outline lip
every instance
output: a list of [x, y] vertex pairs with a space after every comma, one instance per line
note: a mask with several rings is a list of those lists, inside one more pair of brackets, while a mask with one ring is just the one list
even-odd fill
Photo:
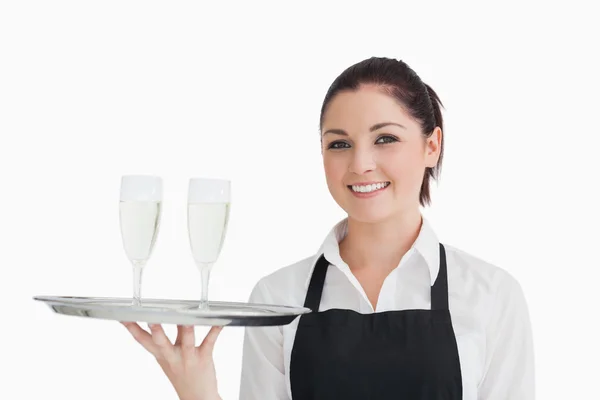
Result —
[[[351, 185], [347, 185], [347, 187], [351, 194], [358, 198], [369, 198], [377, 196], [382, 193], [386, 190], [391, 186], [391, 182], [387, 181], [375, 181], [371, 182], [355, 183]], [[351, 186], [356, 185], [358, 186], [374, 184], [379, 183], [386, 183], [384, 182], [389, 182], [389, 184], [385, 187], [381, 189], [376, 190], [372, 192], [364, 193], [358, 192], [354, 192], [351, 188]]]
[[368, 182], [360, 182], [348, 184], [347, 186], [352, 186], [356, 185], [357, 186], [363, 186], [380, 183], [385, 183], [390, 181], [370, 181]]

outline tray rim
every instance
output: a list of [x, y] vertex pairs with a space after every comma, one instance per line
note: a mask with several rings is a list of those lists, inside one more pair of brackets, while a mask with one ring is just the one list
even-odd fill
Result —
[[169, 309], [160, 307], [144, 306], [144, 301], [149, 302], [165, 302], [173, 304], [185, 304], [194, 305], [198, 304], [199, 300], [188, 299], [142, 298], [142, 307], [135, 307], [129, 308], [117, 305], [108, 305], [94, 304], [93, 301], [131, 301], [130, 297], [117, 297], [95, 296], [90, 297], [80, 296], [65, 296], [43, 295], [35, 295], [32, 300], [43, 302], [47, 305], [56, 305], [84, 309], [119, 310], [138, 313], [154, 313], [158, 312], [208, 318], [262, 319], [267, 318], [274, 318], [290, 316], [299, 316], [313, 312], [309, 308], [275, 304], [216, 301], [209, 300], [209, 305], [222, 306], [237, 306], [243, 308], [259, 308], [276, 309], [275, 314], [269, 315], [250, 315], [244, 316], [228, 314], [227, 312], [216, 312], [212, 314], [204, 316], [192, 313], [188, 310]]

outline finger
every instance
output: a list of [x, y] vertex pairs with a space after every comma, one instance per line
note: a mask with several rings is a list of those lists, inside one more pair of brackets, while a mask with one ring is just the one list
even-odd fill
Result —
[[219, 335], [222, 330], [223, 326], [213, 326], [210, 330], [200, 346], [199, 345], [199, 349], [202, 349], [208, 351], [212, 353], [214, 346]]
[[152, 338], [157, 347], [164, 351], [168, 351], [172, 346], [172, 345], [169, 339], [166, 335], [161, 325], [159, 324], [148, 324], [152, 334]]
[[122, 325], [124, 325], [136, 341], [141, 344], [144, 348], [152, 354], [156, 356], [158, 353], [158, 349], [155, 344], [150, 334], [139, 326], [136, 322], [121, 322]]
[[188, 351], [192, 350], [195, 346], [195, 334], [193, 326], [188, 326], [178, 325], [178, 333], [177, 338], [175, 344], [181, 346], [184, 351]]

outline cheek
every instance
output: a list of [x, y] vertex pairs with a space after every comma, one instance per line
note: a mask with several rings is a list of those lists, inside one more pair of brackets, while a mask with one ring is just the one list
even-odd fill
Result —
[[333, 184], [341, 182], [345, 174], [347, 169], [344, 164], [343, 160], [339, 157], [332, 157], [327, 155], [323, 157], [323, 162], [326, 178], [329, 183]]
[[334, 157], [330, 156], [325, 156], [323, 160], [324, 170], [326, 178], [326, 183], [330, 193], [335, 200], [339, 202], [343, 198], [345, 189], [343, 185], [344, 179], [346, 177], [347, 169], [342, 157]]
[[390, 154], [385, 161], [386, 169], [386, 174], [391, 179], [395, 181], [397, 187], [404, 188], [420, 187], [425, 167], [424, 161], [417, 152], [407, 152], [404, 154]]

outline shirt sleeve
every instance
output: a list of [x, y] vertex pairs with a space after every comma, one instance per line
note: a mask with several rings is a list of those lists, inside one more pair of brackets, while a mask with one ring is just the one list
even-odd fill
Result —
[[[274, 326], [272, 327], [246, 327], [245, 331], [243, 348], [240, 393], [240, 400], [289, 400], [286, 387], [283, 350], [283, 334], [282, 327]], [[249, 299], [249, 303], [275, 304], [267, 288], [260, 280], [252, 292]]]
[[491, 309], [490, 315], [486, 330], [486, 350], [484, 376], [479, 386], [478, 396], [479, 400], [531, 400], [535, 399], [534, 353], [531, 327], [528, 308], [522, 289], [517, 280], [509, 274], [504, 274]]

